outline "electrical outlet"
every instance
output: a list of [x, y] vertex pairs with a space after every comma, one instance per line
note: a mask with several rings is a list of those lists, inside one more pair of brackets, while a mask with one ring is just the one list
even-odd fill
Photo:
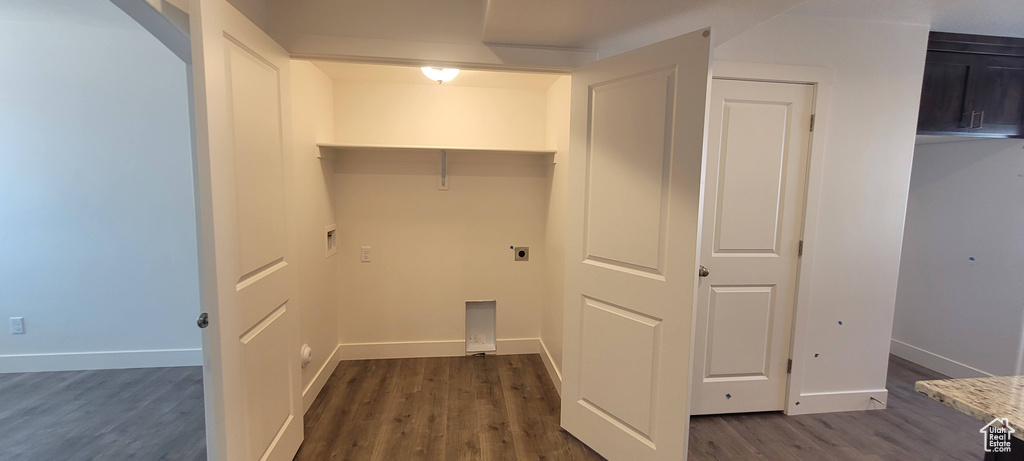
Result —
[[24, 321], [24, 317], [10, 317], [10, 330], [11, 334], [25, 334]]
[[361, 262], [371, 262], [371, 246], [362, 246], [360, 252], [360, 258]]

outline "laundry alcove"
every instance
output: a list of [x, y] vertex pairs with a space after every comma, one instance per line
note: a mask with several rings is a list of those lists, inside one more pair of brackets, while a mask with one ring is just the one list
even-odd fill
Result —
[[[560, 341], [564, 274], [564, 219], [570, 76], [555, 74], [463, 70], [455, 80], [440, 85], [426, 78], [417, 67], [347, 63], [295, 61], [292, 78], [314, 82], [301, 91], [318, 91], [315, 98], [317, 134], [295, 141], [299, 149], [319, 157], [336, 217], [338, 313], [342, 355], [345, 359], [458, 355], [477, 353], [540, 353], [543, 330], [554, 331], [552, 341]], [[529, 261], [517, 261], [512, 247], [530, 247]], [[361, 257], [362, 247], [369, 247], [370, 262]]]

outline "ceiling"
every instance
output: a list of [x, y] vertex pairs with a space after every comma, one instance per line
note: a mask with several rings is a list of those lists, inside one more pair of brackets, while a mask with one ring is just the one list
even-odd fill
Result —
[[231, 0], [242, 10], [265, 21], [269, 31], [319, 37], [343, 37], [408, 42], [424, 42], [468, 45], [493, 44], [597, 50], [634, 47], [712, 25], [720, 42], [788, 10], [792, 14], [861, 20], [932, 25], [933, 29], [942, 31], [1024, 37], [1024, 1], [1018, 0], [436, 0]]
[[[334, 80], [430, 85], [439, 85], [430, 80], [416, 67], [318, 61], [312, 63]], [[555, 74], [542, 74], [518, 72], [484, 71], [462, 70], [456, 79], [443, 84], [447, 86], [524, 89], [535, 90], [547, 90], [560, 76]]]
[[[744, 16], [757, 16], [759, 23], [799, 3], [799, 0], [646, 0], [642, 1], [616, 0], [490, 0], [487, 6], [482, 38], [484, 42], [572, 48], [597, 49], [604, 42], [614, 37], [637, 32], [650, 26], [667, 20], [687, 18], [704, 19], [687, 28], [678, 29], [666, 38], [713, 25], [709, 13], [726, 6], [737, 15], [733, 20], [740, 20]], [[726, 26], [726, 22], [719, 22], [718, 26]]]
[[1015, 37], [1024, 38], [1024, 0], [838, 0], [808, 0], [790, 11], [789, 13], [810, 16], [822, 16], [872, 21], [918, 24], [928, 24], [934, 31]]
[[[366, 39], [472, 45], [489, 44], [596, 50], [606, 41], [615, 37], [642, 34], [658, 23], [670, 23], [674, 29], [660, 32], [666, 38], [713, 25], [728, 31], [733, 24], [751, 26], [764, 21], [798, 4], [801, 0], [627, 0], [379, 0], [370, 2], [363, 0], [265, 0], [265, 7], [260, 0], [230, 0], [258, 24], [262, 17], [270, 34], [317, 36], [321, 37], [340, 36]], [[677, 27], [688, 22], [683, 30]]]
[[266, 9], [269, 29], [277, 31], [299, 31], [308, 35], [339, 35], [354, 37], [393, 40], [465, 44], [480, 43], [488, 2], [481, 0], [266, 0]]

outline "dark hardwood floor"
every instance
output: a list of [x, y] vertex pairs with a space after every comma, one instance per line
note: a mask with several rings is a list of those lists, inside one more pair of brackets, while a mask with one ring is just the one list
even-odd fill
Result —
[[181, 367], [38, 373], [0, 374], [0, 460], [35, 461], [78, 460], [206, 460], [202, 371], [201, 367]]
[[[305, 417], [305, 439], [296, 460], [517, 460], [598, 460], [602, 458], [558, 427], [559, 398], [538, 355], [353, 361], [340, 363]], [[205, 460], [205, 446], [201, 368], [175, 368], [15, 374], [0, 374], [0, 460]], [[690, 460], [981, 460], [980, 423], [913, 391], [914, 381], [944, 376], [892, 356], [887, 385], [889, 393], [887, 410], [792, 416], [773, 413], [692, 417], [690, 439]]]
[[[306, 440], [295, 459], [300, 460], [390, 460], [397, 459], [452, 460], [474, 459], [533, 460], [603, 459], [558, 427], [559, 400], [538, 355], [506, 356], [380, 360], [341, 362], [306, 416]], [[692, 417], [689, 460], [749, 460], [980, 460], [980, 423], [912, 390], [915, 380], [938, 379], [945, 376], [891, 356], [887, 384], [889, 391], [887, 410], [792, 416], [774, 413]]]
[[305, 417], [305, 440], [295, 460], [599, 460], [600, 456], [558, 427], [560, 401], [539, 355], [525, 355], [351, 361], [339, 364]]
[[930, 379], [941, 379], [946, 377], [895, 356], [890, 356], [887, 386], [889, 391], [886, 410], [877, 410], [794, 416], [786, 416], [780, 413], [759, 413], [742, 415], [696, 416], [691, 418], [689, 457], [692, 461], [715, 460], [872, 460], [980, 460], [982, 452], [980, 429], [984, 424], [914, 391], [914, 381]]

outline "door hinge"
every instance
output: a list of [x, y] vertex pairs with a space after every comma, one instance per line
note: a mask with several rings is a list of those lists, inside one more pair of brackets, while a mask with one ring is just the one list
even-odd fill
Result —
[[810, 131], [813, 132], [815, 127], [816, 114], [812, 114], [810, 118]]
[[803, 255], [804, 249], [804, 241], [802, 240], [800, 240], [798, 246], [798, 257]]
[[787, 373], [791, 373], [792, 371], [792, 367], [793, 363], [792, 359], [788, 359], [787, 368]]

